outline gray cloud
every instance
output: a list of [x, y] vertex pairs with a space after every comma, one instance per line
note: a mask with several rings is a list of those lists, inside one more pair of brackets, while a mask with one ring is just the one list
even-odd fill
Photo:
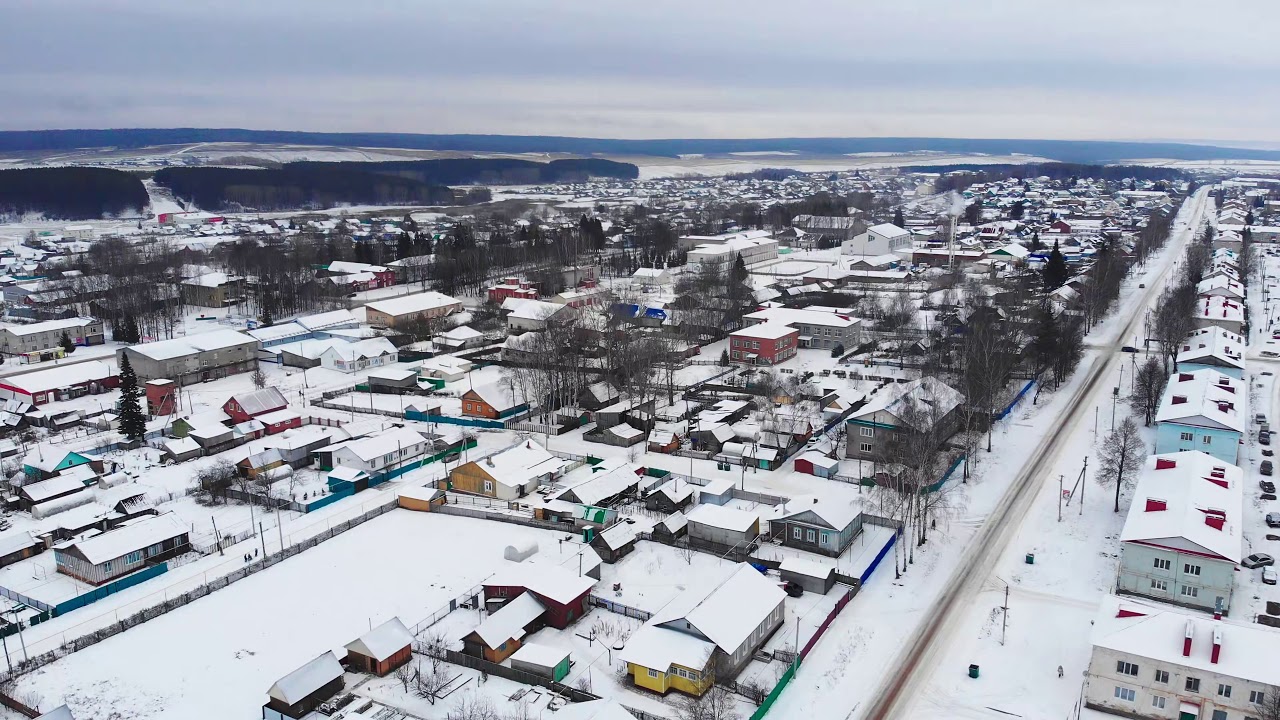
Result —
[[214, 3], [64, 0], [6, 0], [0, 11], [6, 42], [0, 44], [0, 128], [214, 126], [337, 131], [463, 132], [653, 137], [900, 135], [1096, 138], [1213, 138], [1280, 141], [1280, 99], [1268, 90], [1280, 64], [1267, 33], [1280, 22], [1280, 5], [1222, 1], [1211, 6], [1179, 0], [995, 0], [973, 4], [949, 0], [741, 2], [718, 0], [624, 2], [383, 0], [360, 4], [333, 0], [226, 0]]

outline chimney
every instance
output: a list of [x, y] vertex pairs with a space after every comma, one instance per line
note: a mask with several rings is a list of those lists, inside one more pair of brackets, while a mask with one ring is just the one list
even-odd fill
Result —
[[[1220, 627], [1215, 626], [1213, 633], [1213, 642], [1211, 658], [1211, 663], [1218, 664], [1219, 660], [1222, 643], [1222, 633]], [[1220, 619], [1220, 615], [1215, 611], [1215, 619]]]
[[1190, 657], [1192, 646], [1194, 631], [1194, 625], [1192, 620], [1188, 619], [1186, 623], [1182, 655], [1185, 657]]

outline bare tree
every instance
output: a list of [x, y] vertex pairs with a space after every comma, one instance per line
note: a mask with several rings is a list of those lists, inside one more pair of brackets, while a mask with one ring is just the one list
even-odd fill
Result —
[[446, 714], [446, 720], [499, 720], [499, 715], [489, 700], [475, 692], [466, 692]]
[[206, 501], [211, 504], [215, 504], [219, 498], [226, 502], [226, 491], [242, 478], [234, 465], [225, 459], [220, 459], [200, 470], [196, 475], [194, 486], [196, 490], [198, 500]]
[[1149, 427], [1160, 403], [1169, 377], [1155, 357], [1149, 357], [1138, 369], [1134, 379], [1133, 390], [1129, 398], [1129, 403], [1134, 412], [1142, 413], [1144, 418], [1144, 425]]
[[1257, 715], [1259, 720], [1280, 720], [1280, 692], [1275, 688], [1269, 688], [1264, 692], [1261, 703], [1254, 703], [1254, 711]]
[[407, 662], [395, 668], [393, 672], [395, 678], [401, 682], [403, 691], [407, 694], [409, 690], [409, 686], [414, 680], [418, 673], [413, 664]]
[[1119, 426], [1108, 434], [1099, 453], [1099, 479], [1105, 485], [1114, 484], [1116, 489], [1115, 496], [1114, 512], [1119, 512], [1119, 500], [1123, 489], [1131, 486], [1137, 473], [1145, 458], [1145, 449], [1136, 424], [1131, 418], [1126, 417]]
[[731, 692], [725, 687], [718, 685], [714, 685], [699, 697], [683, 696], [676, 702], [676, 719], [681, 720], [737, 720], [738, 715], [735, 701]]
[[262, 389], [266, 387], [267, 383], [267, 378], [260, 366], [256, 366], [251, 376], [252, 384], [258, 389]]
[[1151, 329], [1154, 337], [1161, 347], [1164, 373], [1169, 373], [1171, 367], [1175, 362], [1183, 342], [1194, 328], [1193, 314], [1196, 306], [1196, 292], [1195, 285], [1185, 281], [1179, 284], [1170, 286], [1162, 293]]

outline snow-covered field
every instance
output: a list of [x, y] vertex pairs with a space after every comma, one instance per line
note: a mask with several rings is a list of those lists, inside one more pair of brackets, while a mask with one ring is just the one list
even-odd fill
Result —
[[62, 700], [70, 704], [77, 717], [133, 719], [170, 718], [221, 720], [257, 717], [270, 684], [325, 650], [336, 650], [379, 623], [397, 615], [410, 627], [489, 576], [502, 562], [503, 549], [510, 543], [529, 540], [554, 547], [559, 533], [446, 515], [395, 510], [200, 600], [63, 659], [19, 680], [19, 693], [38, 692], [50, 707]]

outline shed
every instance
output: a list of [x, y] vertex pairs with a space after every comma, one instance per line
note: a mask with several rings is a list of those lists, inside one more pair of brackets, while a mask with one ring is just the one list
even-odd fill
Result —
[[446, 493], [442, 490], [435, 488], [411, 486], [400, 490], [398, 494], [398, 501], [399, 507], [411, 510], [429, 512], [447, 502]]
[[396, 668], [408, 662], [412, 655], [413, 636], [397, 616], [372, 629], [356, 640], [346, 645], [348, 667], [354, 670], [360, 670], [383, 677]]
[[269, 700], [263, 707], [263, 720], [279, 720], [286, 718], [297, 720], [306, 716], [344, 687], [344, 671], [333, 651], [327, 651], [276, 682], [268, 691]]
[[633, 550], [637, 539], [637, 535], [634, 523], [623, 520], [603, 531], [596, 534], [590, 543], [604, 561], [611, 564], [616, 562]]
[[674, 539], [681, 537], [686, 534], [687, 528], [687, 517], [681, 512], [674, 512], [655, 526], [652, 531], [653, 536]]
[[464, 652], [498, 664], [509, 657], [519, 648], [524, 637], [545, 624], [546, 606], [530, 592], [524, 592], [503, 604], [500, 608], [493, 612], [471, 632], [463, 638]]
[[202, 449], [200, 445], [191, 437], [167, 439], [163, 443], [163, 448], [166, 455], [175, 462], [182, 462], [200, 456]]
[[807, 451], [798, 457], [795, 464], [796, 471], [824, 478], [829, 478], [838, 473], [839, 461], [829, 457], [817, 451]]
[[687, 531], [691, 540], [734, 548], [745, 549], [759, 536], [760, 521], [757, 514], [724, 506], [709, 504], [698, 504], [687, 515], [688, 524]]
[[724, 505], [732, 499], [732, 494], [734, 486], [731, 480], [721, 478], [713, 480], [698, 490], [698, 503], [703, 504]]
[[825, 595], [835, 584], [835, 568], [802, 558], [787, 558], [782, 561], [779, 569], [781, 578], [785, 582], [795, 582], [807, 591]]
[[672, 478], [647, 494], [644, 501], [646, 509], [670, 513], [686, 508], [691, 503], [694, 487], [691, 483]]
[[536, 643], [529, 643], [524, 645], [515, 653], [511, 657], [511, 664], [512, 668], [548, 678], [554, 681], [560, 681], [567, 676], [570, 670], [570, 652], [564, 649]]

